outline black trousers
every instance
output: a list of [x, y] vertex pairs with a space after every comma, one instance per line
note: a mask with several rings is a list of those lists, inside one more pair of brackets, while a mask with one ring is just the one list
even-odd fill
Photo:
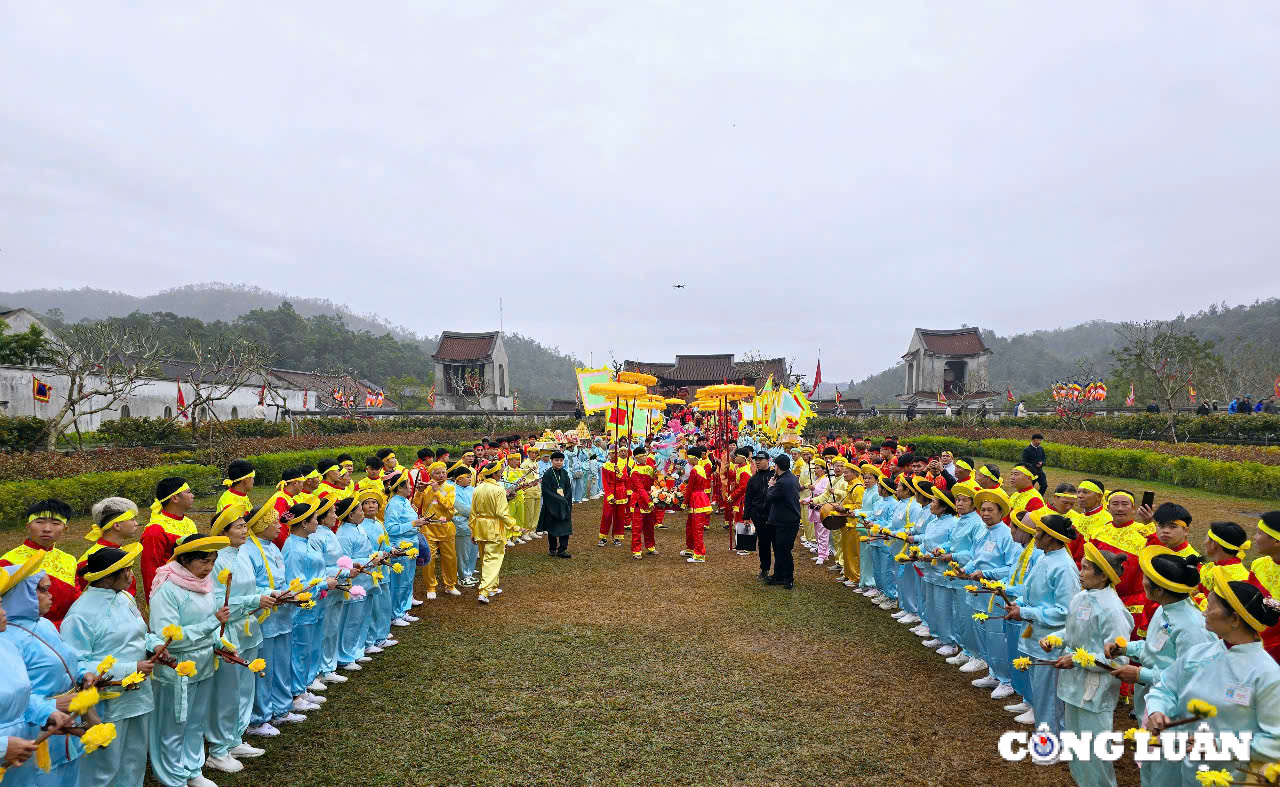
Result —
[[549, 553], [554, 554], [566, 551], [569, 537], [568, 535], [560, 536], [556, 536], [548, 534], [547, 539], [548, 543]]
[[799, 529], [799, 523], [786, 525], [777, 524], [769, 526], [773, 533], [774, 568], [773, 577], [785, 583], [793, 582], [794, 569], [793, 554], [794, 545]]
[[756, 524], [757, 538], [757, 548], [759, 556], [761, 573], [766, 575], [770, 572], [772, 565], [772, 552], [774, 533], [774, 529], [771, 524]]
[[1037, 480], [1036, 482], [1039, 492], [1043, 495], [1047, 492], [1047, 477], [1043, 468], [1037, 468]]

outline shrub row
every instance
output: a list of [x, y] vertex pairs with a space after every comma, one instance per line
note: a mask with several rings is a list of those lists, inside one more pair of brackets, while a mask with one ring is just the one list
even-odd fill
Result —
[[[1044, 442], [1048, 466], [1100, 475], [1153, 481], [1230, 495], [1266, 499], [1280, 499], [1280, 467], [1251, 462], [1225, 462], [1185, 456], [1174, 456], [1154, 451], [1123, 449], [1097, 449]], [[944, 450], [952, 450], [955, 454], [989, 458], [1010, 462], [1020, 461], [1026, 441], [1007, 439], [968, 440], [946, 436], [929, 435], [912, 438], [919, 452], [933, 456]]]
[[[824, 416], [810, 419], [804, 432], [808, 436], [821, 436], [831, 431], [843, 434], [871, 433], [876, 434], [936, 433], [962, 427], [989, 429], [1015, 429], [1022, 432], [1075, 429], [1072, 424], [1053, 416], [1004, 417], [984, 419], [935, 416], [920, 417], [909, 423], [898, 417], [890, 416], [858, 418]], [[1174, 417], [1178, 440], [1269, 440], [1280, 442], [1280, 415], [1259, 414], [1251, 415], [1218, 414], [1204, 417], [1187, 414], [1179, 414]], [[1133, 415], [1100, 416], [1086, 419], [1080, 431], [1093, 432], [1126, 439], [1170, 440], [1167, 415], [1142, 413]]]

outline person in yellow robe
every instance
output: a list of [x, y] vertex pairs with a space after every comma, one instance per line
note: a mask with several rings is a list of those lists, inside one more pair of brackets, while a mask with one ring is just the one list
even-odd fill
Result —
[[241, 459], [236, 459], [229, 463], [226, 478], [222, 482], [227, 488], [220, 498], [216, 510], [220, 513], [230, 506], [235, 506], [241, 513], [246, 512], [253, 507], [249, 499], [249, 492], [253, 489], [256, 472], [254, 466], [248, 461]]
[[505, 458], [505, 464], [499, 462], [501, 485], [505, 489], [509, 503], [510, 514], [514, 524], [508, 527], [505, 546], [510, 547], [533, 540], [523, 532], [527, 529], [524, 517], [525, 511], [525, 492], [519, 488], [526, 472], [521, 468], [521, 455], [517, 452], [511, 452]]
[[373, 499], [377, 501], [379, 506], [378, 514], [379, 518], [383, 515], [388, 499], [384, 489], [382, 461], [375, 456], [368, 456], [365, 461], [366, 476], [356, 481], [356, 495], [372, 494], [372, 498], [366, 497], [362, 499]]
[[435, 461], [427, 467], [427, 479], [415, 495], [413, 502], [414, 508], [428, 521], [420, 530], [430, 545], [430, 558], [425, 567], [425, 577], [427, 588], [426, 598], [431, 601], [437, 598], [436, 566], [440, 566], [445, 592], [453, 596], [460, 596], [461, 592], [456, 587], [458, 576], [454, 518], [455, 487], [446, 480], [447, 468], [443, 461]]
[[481, 579], [478, 591], [478, 603], [489, 604], [491, 597], [502, 593], [499, 583], [499, 576], [505, 553], [508, 532], [518, 525], [511, 513], [506, 492], [496, 478], [502, 467], [497, 461], [484, 466], [479, 473], [481, 481], [473, 494], [470, 523], [473, 541], [479, 546]]

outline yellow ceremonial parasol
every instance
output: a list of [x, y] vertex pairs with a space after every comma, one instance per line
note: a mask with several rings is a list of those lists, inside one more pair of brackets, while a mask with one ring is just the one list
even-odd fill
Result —
[[[622, 399], [631, 400], [632, 402], [647, 393], [647, 387], [640, 384], [617, 381], [609, 382], [593, 383], [587, 391], [592, 394], [614, 399], [615, 405], [615, 410], [622, 410]], [[631, 447], [631, 427], [632, 423], [631, 412], [635, 407], [627, 408], [627, 447]], [[615, 431], [615, 440], [621, 437], [619, 424], [619, 429]]]
[[643, 386], [650, 386], [658, 384], [658, 379], [654, 376], [646, 373], [625, 371], [618, 373], [616, 380], [622, 383], [637, 384]]
[[665, 398], [665, 404], [678, 406], [685, 405], [687, 402], [683, 399], [677, 398], [675, 397]]
[[[715, 445], [713, 449], [719, 457], [722, 472], [727, 471], [729, 464], [729, 446], [731, 439], [730, 426], [728, 422], [729, 403], [752, 398], [756, 395], [755, 386], [723, 383], [698, 389], [696, 393], [697, 398], [692, 406], [701, 411], [716, 412], [715, 429]], [[734, 546], [735, 532], [733, 528], [729, 528], [730, 549]]]

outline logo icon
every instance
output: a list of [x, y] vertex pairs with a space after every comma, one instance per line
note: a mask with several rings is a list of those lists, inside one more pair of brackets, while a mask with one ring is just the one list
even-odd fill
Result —
[[1057, 763], [1061, 754], [1061, 745], [1058, 736], [1052, 732], [1047, 724], [1041, 723], [1035, 733], [1030, 737], [1029, 746], [1030, 759], [1035, 765], [1051, 765]]

